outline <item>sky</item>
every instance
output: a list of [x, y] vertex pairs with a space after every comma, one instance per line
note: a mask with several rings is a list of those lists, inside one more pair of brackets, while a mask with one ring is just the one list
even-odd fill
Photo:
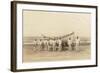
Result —
[[87, 13], [77, 13], [61, 12], [56, 12], [40, 11], [34, 11], [24, 10], [23, 13], [23, 35], [26, 36], [41, 36], [41, 34], [43, 34], [47, 36], [59, 36], [71, 33], [71, 32], [75, 32], [76, 35], [86, 37], [90, 37], [91, 31], [90, 33], [91, 29], [91, 22], [90, 24], [91, 20], [90, 22], [91, 19], [90, 18], [91, 14]]

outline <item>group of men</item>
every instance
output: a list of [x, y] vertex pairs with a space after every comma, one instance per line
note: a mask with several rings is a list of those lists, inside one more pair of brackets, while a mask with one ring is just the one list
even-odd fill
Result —
[[59, 39], [37, 39], [39, 40], [35, 39], [33, 42], [33, 45], [34, 49], [42, 51], [44, 51], [48, 50], [49, 52], [49, 50], [54, 51], [58, 50], [56, 49], [60, 50], [61, 49], [61, 45], [62, 41]]
[[80, 41], [79, 37], [77, 37], [73, 40], [70, 36], [67, 40], [57, 39], [37, 39], [33, 40], [33, 44], [34, 50], [43, 51], [61, 51], [65, 48], [69, 49], [67, 50], [72, 50], [73, 49], [78, 50], [79, 49], [79, 45]]
[[77, 37], [73, 39], [71, 38], [68, 39], [68, 44], [69, 50], [79, 50], [80, 43], [80, 39], [77, 35]]

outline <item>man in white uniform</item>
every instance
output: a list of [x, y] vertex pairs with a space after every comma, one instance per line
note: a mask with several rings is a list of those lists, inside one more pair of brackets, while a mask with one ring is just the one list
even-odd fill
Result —
[[70, 37], [68, 40], [68, 49], [71, 50], [72, 50], [72, 46], [71, 48], [72, 43], [72, 39]]
[[80, 40], [78, 36], [77, 36], [75, 40], [75, 50], [79, 51], [77, 50], [79, 50]]
[[53, 50], [53, 40], [51, 38], [49, 41], [49, 47], [48, 45], [49, 50]]
[[37, 51], [37, 39], [33, 40], [33, 42], [34, 50]]
[[53, 50], [54, 52], [56, 50], [56, 46], [55, 48], [56, 44], [56, 40], [54, 40], [56, 39], [52, 40]]
[[62, 42], [61, 39], [57, 39], [58, 46], [58, 50], [61, 51], [62, 47], [61, 46]]
[[42, 41], [41, 38], [38, 42], [39, 52], [42, 48]]

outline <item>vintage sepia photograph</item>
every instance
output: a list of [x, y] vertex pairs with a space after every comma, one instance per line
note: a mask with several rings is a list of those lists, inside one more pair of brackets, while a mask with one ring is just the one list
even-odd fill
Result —
[[11, 4], [11, 71], [15, 72], [26, 71], [46, 70], [59, 69], [75, 68], [92, 67], [96, 67], [97, 65], [97, 6], [81, 5], [68, 4], [52, 3], [33, 2], [17, 1], [12, 1]]
[[44, 61], [48, 61], [65, 60], [79, 60], [90, 59], [91, 57], [91, 23], [90, 18], [91, 20], [91, 15], [90, 13], [74, 12], [59, 12], [53, 11], [41, 11], [27, 10], [23, 10], [23, 62], [27, 62]]

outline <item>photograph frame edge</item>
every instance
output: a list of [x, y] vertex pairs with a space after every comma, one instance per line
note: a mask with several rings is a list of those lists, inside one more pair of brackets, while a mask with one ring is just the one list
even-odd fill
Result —
[[16, 17], [17, 19], [16, 14], [16, 2], [12, 1], [11, 2], [11, 71], [16, 72], [17, 71], [16, 68], [17, 64], [16, 63], [16, 53], [17, 55], [16, 48], [16, 39], [17, 35], [16, 30], [17, 26], [16, 28]]
[[[11, 1], [11, 71], [14, 72], [19, 72], [28, 71], [32, 71], [47, 70], [62, 69], [67, 69], [80, 68], [95, 67], [99, 66], [98, 65], [98, 6], [85, 5], [81, 5], [69, 4], [53, 3], [38, 2], [34, 2], [22, 1]], [[93, 8], [97, 9], [96, 10], [96, 26], [95, 24], [96, 28], [96, 39], [95, 37], [96, 41], [96, 61], [95, 65], [89, 65], [75, 66], [62, 67], [58, 67], [44, 68], [40, 68], [32, 69], [34, 68], [30, 69], [17, 69], [17, 60], [16, 62], [17, 58], [17, 51], [16, 53], [17, 48], [16, 43], [17, 45], [17, 35], [16, 30], [17, 32], [17, 26], [16, 28], [17, 24], [17, 13], [16, 15], [17, 11], [16, 13], [17, 9], [17, 6], [16, 8], [17, 4], [20, 4], [18, 3], [23, 4], [34, 4], [38, 5], [36, 4], [40, 5], [40, 4], [45, 5], [49, 5], [53, 6], [51, 5], [56, 6], [56, 5], [59, 6], [67, 6], [72, 7], [70, 6], [75, 7], [73, 6], [78, 7]]]

